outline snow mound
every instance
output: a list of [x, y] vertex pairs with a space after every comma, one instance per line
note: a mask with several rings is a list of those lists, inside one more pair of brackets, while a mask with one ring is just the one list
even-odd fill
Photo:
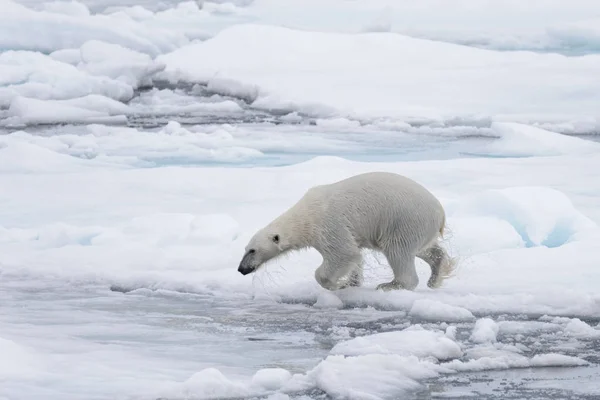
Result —
[[446, 360], [462, 356], [462, 351], [459, 345], [454, 341], [449, 338], [442, 332], [427, 330], [420, 327], [420, 325], [415, 325], [402, 331], [386, 332], [356, 338], [336, 344], [332, 349], [330, 353], [336, 355], [354, 356], [372, 354], [394, 354], [402, 356], [415, 356], [420, 358], [433, 357], [438, 360]]
[[[491, 190], [475, 195], [450, 206], [453, 217], [474, 216], [486, 218], [495, 218], [509, 223], [518, 234], [527, 247], [539, 246], [556, 247], [563, 245], [584, 235], [588, 231], [597, 229], [597, 225], [591, 220], [576, 209], [569, 198], [560, 191], [547, 187], [525, 186]], [[514, 236], [505, 235], [514, 241]]]
[[243, 382], [232, 381], [225, 376], [217, 368], [207, 368], [195, 374], [185, 381], [177, 392], [168, 394], [171, 396], [188, 398], [209, 399], [217, 397], [232, 397], [245, 398], [259, 393], [253, 392], [249, 386]]
[[[577, 58], [549, 54], [496, 52], [408, 37], [392, 33], [374, 33], [352, 34], [313, 32], [263, 25], [240, 24], [222, 30], [214, 37], [201, 43], [190, 44], [157, 59], [167, 65], [165, 76], [171, 80], [208, 83], [214, 76], [258, 88], [259, 95], [253, 106], [277, 110], [298, 111], [321, 117], [333, 112], [343, 117], [373, 118], [378, 117], [443, 119], [478, 115], [519, 117], [533, 121], [546, 121], [560, 114], [566, 122], [597, 117], [597, 105], [600, 100], [600, 83], [595, 77], [595, 72], [600, 66], [600, 56]], [[367, 73], [377, 69], [377, 74]]]
[[265, 368], [267, 369], [262, 369], [256, 372], [252, 378], [252, 384], [256, 385], [256, 386], [265, 388], [267, 390], [276, 390], [281, 388], [286, 382], [290, 380], [292, 376], [290, 372], [284, 369], [280, 368]]
[[497, 335], [499, 331], [499, 327], [496, 322], [489, 318], [482, 318], [477, 320], [470, 338], [473, 342], [478, 343], [497, 342]]
[[565, 154], [576, 154], [600, 152], [600, 144], [586, 140], [568, 136], [531, 126], [515, 123], [504, 123], [494, 122], [491, 127], [494, 133], [500, 137], [484, 149], [484, 153], [488, 155], [501, 156], [553, 156]]
[[475, 320], [473, 314], [467, 309], [446, 304], [438, 301], [426, 299], [419, 299], [414, 302], [409, 312], [410, 316], [423, 320], [430, 321], [458, 322]]

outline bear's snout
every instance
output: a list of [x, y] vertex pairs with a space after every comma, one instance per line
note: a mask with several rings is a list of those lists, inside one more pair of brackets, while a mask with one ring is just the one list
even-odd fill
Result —
[[246, 275], [254, 271], [254, 269], [253, 267], [249, 267], [241, 265], [240, 265], [238, 269], [238, 273], [239, 271], [242, 275]]
[[242, 259], [239, 265], [238, 270], [242, 275], [246, 275], [254, 271], [256, 268], [254, 265], [253, 259], [255, 252], [256, 251], [252, 250], [248, 252], [247, 252]]

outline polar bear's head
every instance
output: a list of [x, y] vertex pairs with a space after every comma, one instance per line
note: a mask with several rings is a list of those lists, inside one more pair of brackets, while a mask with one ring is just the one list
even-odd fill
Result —
[[238, 270], [241, 274], [246, 275], [257, 270], [261, 266], [265, 263], [277, 257], [286, 251], [280, 232], [274, 229], [265, 228], [255, 234], [249, 242], [245, 249], [245, 253], [240, 263]]

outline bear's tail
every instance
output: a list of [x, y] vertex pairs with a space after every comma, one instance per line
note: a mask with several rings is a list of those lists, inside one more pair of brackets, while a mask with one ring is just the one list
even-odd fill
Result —
[[436, 244], [430, 251], [434, 251], [435, 255], [429, 264], [431, 268], [431, 275], [427, 283], [428, 287], [433, 289], [441, 287], [444, 281], [449, 278], [453, 277], [456, 271], [457, 261], [455, 258], [450, 257], [442, 247]]
[[[450, 256], [444, 248], [443, 249], [437, 241], [424, 252], [418, 255], [430, 265], [431, 269], [431, 275], [427, 285], [431, 288], [437, 288], [441, 287], [445, 279], [451, 278], [455, 274], [458, 260]], [[439, 230], [440, 238], [443, 238], [446, 231], [446, 219], [444, 213], [441, 226]]]

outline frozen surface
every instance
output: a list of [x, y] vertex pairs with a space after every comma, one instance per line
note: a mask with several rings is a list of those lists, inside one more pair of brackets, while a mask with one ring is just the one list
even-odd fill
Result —
[[[259, 0], [209, 1], [91, 0], [79, 1], [0, 0], [0, 345], [0, 398], [14, 400], [257, 398], [261, 400], [475, 398], [479, 399], [592, 398], [600, 393], [600, 357], [599, 180], [599, 130], [600, 7], [598, 1], [428, 0], [420, 2], [377, 0]], [[439, 197], [447, 212], [449, 229], [443, 244], [458, 261], [458, 274], [436, 291], [425, 287], [430, 268], [418, 260], [419, 286], [416, 291], [376, 292], [375, 285], [389, 280], [391, 273], [382, 255], [366, 252], [365, 286], [328, 293], [315, 283], [314, 270], [322, 260], [314, 250], [292, 254], [247, 277], [236, 272], [244, 246], [253, 232], [296, 201], [310, 187], [372, 170], [396, 171], [420, 181]]]
[[[483, 158], [410, 161], [394, 163], [358, 163], [330, 156], [284, 167], [230, 168], [155, 164], [151, 169], [139, 161], [160, 150], [167, 153], [171, 136], [177, 149], [188, 142], [190, 156], [203, 158], [202, 148], [227, 158], [237, 142], [233, 135], [192, 132], [173, 122], [155, 133], [91, 124], [87, 135], [38, 136], [19, 131], [2, 137], [0, 171], [1, 197], [0, 262], [3, 279], [2, 347], [18, 361], [15, 368], [0, 370], [10, 375], [0, 394], [33, 393], [49, 398], [77, 398], [82, 392], [99, 399], [120, 396], [164, 397], [265, 396], [273, 394], [367, 398], [387, 398], [425, 390], [424, 382], [464, 374], [528, 367], [587, 368], [599, 358], [594, 342], [598, 335], [599, 312], [597, 250], [600, 215], [596, 207], [598, 153], [519, 158]], [[313, 251], [295, 254], [251, 276], [241, 276], [235, 269], [250, 234], [293, 202], [309, 187], [369, 170], [398, 171], [426, 184], [446, 205], [451, 233], [444, 244], [460, 261], [459, 273], [440, 290], [428, 290], [422, 283], [415, 292], [376, 292], [373, 288], [391, 274], [377, 254], [368, 255], [365, 287], [327, 293], [312, 278], [320, 257]], [[428, 278], [428, 267], [417, 264], [421, 283]], [[557, 183], [556, 176], [567, 170], [569, 178]], [[24, 331], [33, 320], [41, 328]], [[50, 373], [50, 387], [41, 384]]]

